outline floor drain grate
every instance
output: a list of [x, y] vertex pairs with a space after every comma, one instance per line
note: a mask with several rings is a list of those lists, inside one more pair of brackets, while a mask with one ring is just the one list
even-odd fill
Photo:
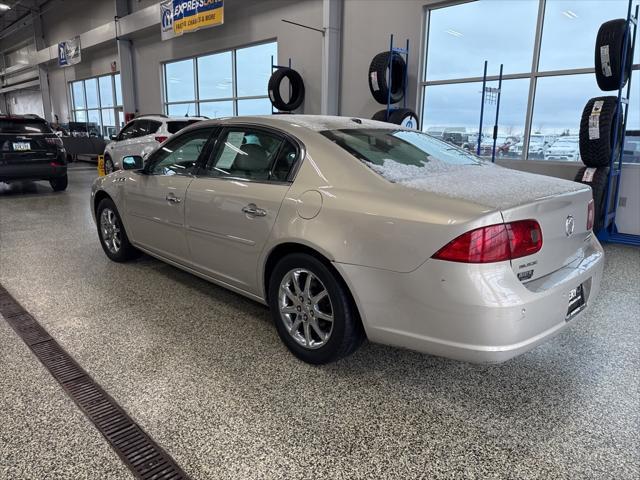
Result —
[[14, 330], [22, 339], [83, 412], [92, 422], [132, 472], [136, 478], [144, 480], [188, 480], [188, 477], [169, 455], [150, 438], [116, 402], [97, 384], [89, 376], [74, 360], [20, 304], [0, 285], [0, 313]]

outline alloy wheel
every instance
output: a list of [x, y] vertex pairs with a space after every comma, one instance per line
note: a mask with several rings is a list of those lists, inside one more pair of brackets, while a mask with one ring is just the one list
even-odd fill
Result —
[[100, 218], [100, 229], [103, 241], [108, 250], [113, 254], [116, 254], [120, 251], [122, 243], [121, 229], [119, 221], [114, 211], [109, 208], [104, 208], [101, 213]]
[[334, 323], [334, 312], [329, 293], [320, 279], [308, 269], [297, 268], [288, 272], [280, 282], [278, 304], [281, 318], [288, 333], [298, 344], [307, 349], [316, 349], [325, 345], [331, 337]]

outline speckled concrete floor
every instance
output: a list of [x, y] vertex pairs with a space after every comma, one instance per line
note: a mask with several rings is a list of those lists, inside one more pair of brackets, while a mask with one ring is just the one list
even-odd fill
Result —
[[[282, 347], [265, 308], [148, 257], [123, 266], [109, 262], [100, 249], [88, 208], [88, 188], [94, 172], [85, 168], [72, 171], [68, 192], [53, 195], [46, 184], [8, 191], [0, 186], [0, 280], [126, 410], [196, 479], [220, 478], [267, 479], [473, 478], [640, 479], [640, 250], [609, 245], [602, 295], [587, 316], [554, 340], [510, 362], [496, 366], [469, 365], [368, 343], [350, 358], [329, 366], [314, 367], [298, 362]], [[45, 478], [125, 478], [108, 446], [74, 408], [12, 332], [2, 324], [0, 332], [0, 478], [42, 478], [43, 470], [51, 473]]]

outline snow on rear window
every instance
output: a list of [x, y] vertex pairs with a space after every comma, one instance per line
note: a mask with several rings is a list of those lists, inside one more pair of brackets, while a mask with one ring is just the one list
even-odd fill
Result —
[[348, 130], [332, 130], [320, 132], [326, 137], [356, 157], [365, 162], [368, 166], [391, 182], [400, 182], [410, 179], [426, 177], [434, 174], [457, 170], [462, 167], [483, 165], [487, 164], [473, 155], [465, 151], [421, 132], [402, 130], [376, 129], [350, 129]]

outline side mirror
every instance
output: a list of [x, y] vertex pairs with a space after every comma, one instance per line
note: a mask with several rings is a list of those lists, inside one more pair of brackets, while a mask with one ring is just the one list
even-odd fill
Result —
[[117, 140], [117, 135], [115, 134], [113, 134], [109, 136], [110, 140], [114, 141]]
[[141, 156], [133, 155], [135, 156], [127, 156], [123, 157], [122, 162], [122, 166], [124, 170], [137, 170], [142, 169], [144, 165], [143, 160]]

